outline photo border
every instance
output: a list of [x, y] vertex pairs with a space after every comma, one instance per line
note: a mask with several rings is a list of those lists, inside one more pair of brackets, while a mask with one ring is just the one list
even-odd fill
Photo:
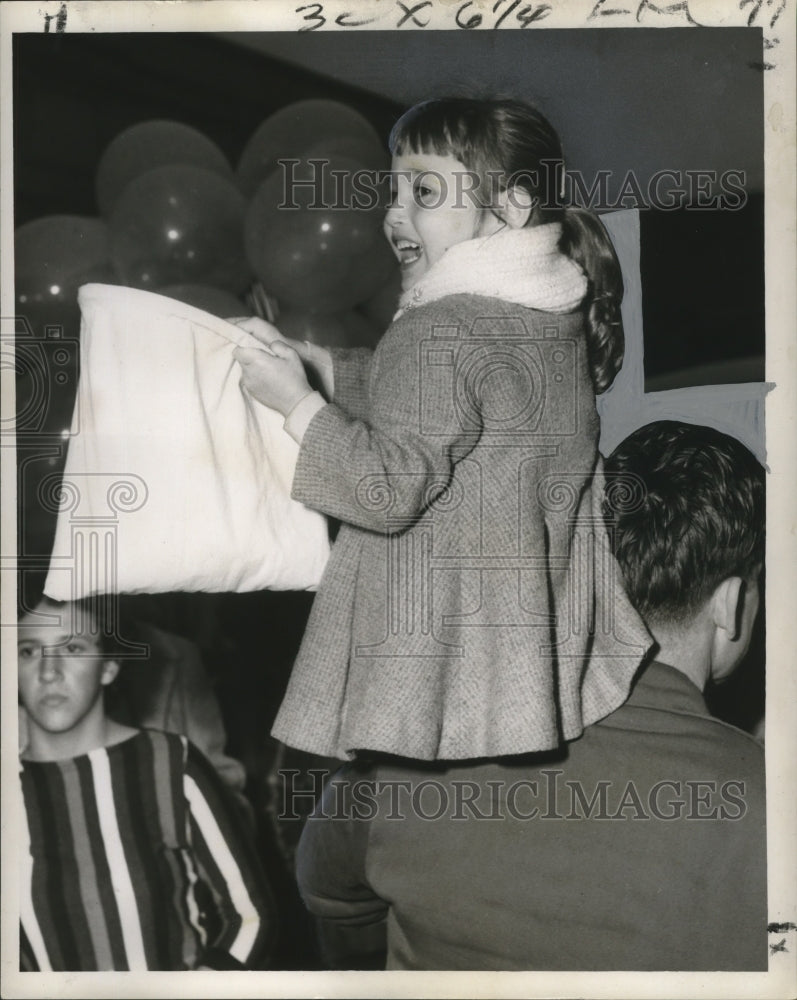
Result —
[[[770, 924], [784, 925], [787, 951], [771, 955], [767, 973], [567, 973], [255, 972], [230, 975], [222, 972], [49, 974], [18, 972], [17, 883], [13, 830], [18, 809], [16, 691], [14, 628], [0, 627], [5, 668], [2, 672], [2, 925], [0, 993], [5, 997], [140, 997], [144, 996], [261, 997], [660, 997], [793, 997], [797, 980], [797, 865], [796, 728], [797, 674], [794, 665], [795, 630], [794, 596], [797, 592], [797, 343], [795, 333], [795, 82], [794, 0], [705, 0], [609, 2], [603, 0], [548, 0], [548, 12], [531, 30], [658, 27], [664, 30], [689, 30], [690, 21], [709, 27], [763, 26], [768, 66], [764, 71], [766, 278], [766, 379], [776, 386], [766, 399], [768, 485], [766, 754]], [[415, 6], [386, 0], [326, 0], [322, 3], [231, 0], [167, 0], [158, 4], [129, 2], [24, 2], [0, 5], [0, 63], [4, 112], [1, 119], [0, 201], [3, 317], [13, 313], [13, 148], [11, 40], [14, 32], [58, 31], [61, 18], [65, 31], [307, 31], [314, 7], [323, 9], [322, 31], [387, 30], [385, 12]], [[1, 579], [2, 626], [15, 625], [15, 484], [13, 448], [3, 447]], [[395, 31], [449, 30], [480, 15], [483, 21], [462, 30], [491, 31], [493, 0], [429, 0], [427, 26], [414, 26], [411, 16]], [[13, 372], [3, 365], [2, 419], [14, 420]], [[732, 914], [717, 914], [718, 921], [734, 919]], [[12, 319], [2, 318], [4, 336]]]

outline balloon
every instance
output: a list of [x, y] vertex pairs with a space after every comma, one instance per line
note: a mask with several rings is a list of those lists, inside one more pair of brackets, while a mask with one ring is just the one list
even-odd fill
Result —
[[366, 301], [360, 304], [359, 309], [381, 332], [385, 331], [390, 324], [398, 307], [398, 302], [401, 291], [401, 276], [398, 266], [393, 271], [385, 284], [380, 288]]
[[311, 147], [322, 156], [340, 154], [350, 155], [353, 151], [351, 145], [347, 149], [346, 142], [356, 145], [356, 157], [367, 167], [378, 169], [385, 163], [384, 146], [375, 130], [365, 118], [348, 106], [335, 101], [314, 99], [296, 102], [282, 108], [263, 122], [254, 133], [245, 147], [239, 162], [236, 173], [239, 186], [246, 196], [251, 197], [260, 185], [276, 168], [280, 159], [303, 157]]
[[344, 157], [358, 161], [367, 169], [378, 172], [386, 172], [390, 166], [390, 157], [386, 148], [376, 147], [371, 139], [364, 139], [353, 136], [344, 135], [334, 138], [327, 138], [308, 147], [300, 154], [303, 159], [334, 157]]
[[102, 215], [108, 218], [129, 183], [146, 172], [162, 166], [178, 164], [191, 165], [210, 170], [227, 180], [233, 180], [232, 167], [220, 149], [202, 133], [187, 125], [175, 121], [156, 120], [136, 124], [117, 135], [103, 153], [98, 167], [95, 187], [97, 204]]
[[358, 309], [354, 309], [341, 315], [340, 319], [348, 336], [349, 345], [353, 347], [363, 346], [368, 347], [374, 347], [381, 337], [385, 329], [379, 328]]
[[352, 311], [337, 315], [321, 315], [305, 312], [301, 308], [287, 307], [280, 310], [277, 325], [281, 333], [290, 338], [309, 342], [327, 347], [353, 347], [366, 346], [373, 347], [379, 339], [379, 331], [364, 317]]
[[240, 300], [225, 290], [209, 286], [188, 284], [179, 284], [157, 289], [157, 294], [165, 296], [193, 306], [220, 318], [225, 319], [248, 316], [250, 311]]
[[55, 215], [41, 218], [22, 225], [15, 231], [15, 298], [17, 314], [27, 319], [35, 332], [40, 332], [47, 325], [61, 325], [73, 336], [79, 328], [79, 310], [77, 304], [77, 290], [82, 284], [94, 281], [112, 283], [116, 282], [110, 258], [110, 237], [107, 225], [100, 219], [71, 215]]
[[207, 284], [236, 293], [242, 290], [251, 282], [243, 247], [244, 201], [234, 185], [208, 170], [193, 166], [173, 165], [158, 168], [142, 175], [128, 185], [114, 210], [110, 220], [112, 260], [122, 281], [133, 287], [152, 290], [171, 284]]
[[245, 246], [250, 265], [268, 293], [282, 302], [302, 307], [303, 311], [330, 314], [349, 309], [368, 298], [386, 281], [396, 264], [382, 232], [382, 213], [375, 190], [357, 197], [351, 181], [364, 169], [355, 161], [342, 158], [328, 160], [323, 167], [303, 162], [287, 171], [278, 168], [258, 189], [248, 206], [245, 228]]

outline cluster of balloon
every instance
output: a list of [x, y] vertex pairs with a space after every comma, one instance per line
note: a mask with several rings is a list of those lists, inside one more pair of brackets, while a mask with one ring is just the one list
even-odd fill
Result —
[[279, 302], [279, 325], [285, 334], [335, 346], [373, 345], [387, 324], [365, 316], [359, 309], [391, 282], [398, 268], [382, 232], [383, 209], [382, 186], [388, 161], [377, 132], [359, 113], [340, 103], [327, 100], [305, 100], [284, 107], [261, 124], [246, 145], [236, 171], [239, 187], [248, 200], [244, 230], [245, 248], [250, 266], [267, 293]]
[[79, 318], [77, 303], [77, 290], [81, 284], [91, 281], [115, 281], [110, 258], [110, 234], [106, 223], [100, 219], [74, 215], [55, 215], [33, 220], [17, 228], [15, 235], [15, 294], [17, 314], [26, 318], [36, 332], [41, 331], [44, 327], [60, 325], [72, 331]]
[[184, 283], [167, 286], [159, 289], [157, 293], [193, 306], [213, 315], [224, 319], [247, 317], [251, 312], [241, 300], [226, 290], [209, 286]]
[[[398, 268], [381, 231], [383, 209], [381, 185], [389, 160], [376, 131], [357, 111], [333, 100], [304, 100], [285, 107], [262, 123], [248, 141], [235, 172], [223, 153], [208, 137], [187, 125], [172, 121], [145, 121], [125, 129], [105, 148], [95, 175], [95, 192], [100, 218], [57, 214], [20, 225], [15, 234], [16, 315], [25, 321], [37, 341], [58, 333], [76, 343], [79, 331], [78, 288], [88, 282], [119, 283], [164, 294], [224, 318], [251, 313], [242, 300], [245, 290], [262, 288], [265, 300], [276, 305], [279, 326], [287, 336], [333, 346], [373, 346], [390, 321], [398, 298]], [[57, 370], [17, 362], [17, 401], [27, 412], [44, 392], [49, 405], [46, 432], [67, 436], [77, 379], [78, 353], [75, 349]], [[258, 303], [251, 290], [245, 301]], [[48, 385], [33, 384], [40, 375]]]
[[248, 141], [235, 172], [219, 147], [197, 130], [180, 122], [155, 120], [134, 124], [115, 137], [102, 154], [94, 181], [99, 218], [56, 214], [21, 225], [15, 233], [16, 309], [40, 339], [48, 327], [60, 327], [65, 337], [78, 337], [77, 288], [87, 282], [119, 283], [165, 294], [223, 317], [246, 315], [242, 297], [255, 279], [275, 304], [286, 335], [333, 345], [373, 345], [390, 321], [398, 293], [396, 263], [382, 234], [381, 182], [389, 160], [377, 133], [363, 116], [344, 104], [328, 100], [305, 100], [286, 106], [263, 122]]
[[287, 307], [280, 310], [276, 325], [284, 335], [291, 338], [330, 347], [346, 347], [373, 346], [383, 331], [358, 310], [350, 310], [342, 314], [330, 315], [311, 313], [292, 307]]
[[109, 218], [129, 183], [151, 170], [177, 164], [189, 165], [208, 170], [229, 181], [233, 180], [232, 168], [223, 153], [210, 139], [191, 127], [179, 122], [156, 120], [134, 125], [117, 135], [105, 150], [98, 166], [95, 183], [96, 202], [102, 216]]
[[238, 294], [252, 281], [243, 250], [243, 225], [245, 201], [235, 183], [232, 168], [221, 150], [202, 133], [184, 124], [170, 121], [152, 121], [137, 124], [119, 134], [105, 150], [97, 171], [96, 196], [99, 209], [108, 220], [111, 236], [111, 257], [120, 281], [128, 286], [155, 291], [174, 284], [204, 285]]
[[112, 260], [122, 282], [131, 287], [155, 291], [164, 286], [177, 283], [205, 284], [235, 293], [243, 290], [251, 280], [243, 250], [244, 199], [233, 184], [207, 169], [185, 164], [173, 164], [148, 171], [128, 184], [114, 208], [110, 218]]
[[17, 314], [25, 317], [37, 333], [49, 325], [60, 325], [68, 334], [77, 333], [79, 318], [76, 295], [79, 286], [93, 280], [158, 291], [173, 285], [182, 286], [181, 297], [201, 307], [206, 300], [219, 310], [225, 294], [229, 297], [225, 309], [235, 302], [237, 316], [245, 311], [235, 296], [252, 282], [243, 247], [245, 199], [237, 187], [232, 167], [220, 149], [202, 133], [180, 122], [156, 120], [135, 124], [115, 136], [102, 155], [95, 176], [95, 193], [101, 219], [62, 215], [44, 217], [19, 227], [15, 235]]
[[[55, 214], [20, 225], [15, 232], [15, 313], [32, 337], [32, 341], [18, 341], [16, 363], [18, 425], [50, 437], [68, 438], [78, 376], [80, 315], [77, 300], [78, 287], [89, 282], [117, 283], [160, 291], [219, 315], [245, 315], [248, 311], [235, 296], [252, 281], [243, 248], [244, 198], [236, 186], [233, 169], [219, 148], [198, 130], [174, 121], [146, 121], [126, 129], [113, 139], [100, 158], [95, 177], [95, 192], [100, 218]], [[33, 524], [41, 504], [31, 503], [24, 532], [41, 537], [51, 529]], [[33, 464], [49, 474], [63, 458], [63, 448], [57, 457]], [[33, 468], [24, 488], [35, 493], [39, 486]]]

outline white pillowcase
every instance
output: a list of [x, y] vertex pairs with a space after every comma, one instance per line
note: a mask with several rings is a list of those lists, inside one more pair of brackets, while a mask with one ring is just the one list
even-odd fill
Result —
[[73, 600], [90, 594], [183, 591], [250, 591], [264, 589], [313, 589], [318, 583], [329, 553], [326, 518], [289, 498], [299, 447], [283, 429], [283, 416], [257, 403], [239, 386], [240, 368], [231, 355], [235, 346], [261, 346], [248, 332], [189, 305], [150, 292], [91, 283], [80, 288], [81, 326], [81, 372], [68, 452], [54, 547], [45, 592], [54, 599]]

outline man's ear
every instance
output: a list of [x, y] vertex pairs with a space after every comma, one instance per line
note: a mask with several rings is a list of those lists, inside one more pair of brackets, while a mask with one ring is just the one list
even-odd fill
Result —
[[113, 682], [120, 670], [120, 665], [116, 659], [109, 659], [104, 661], [100, 679], [103, 685], [108, 685]]
[[746, 616], [750, 620], [744, 625], [745, 618], [743, 614], [745, 589], [743, 581], [740, 577], [729, 577], [721, 582], [716, 588], [710, 600], [711, 619], [714, 626], [710, 654], [710, 675], [715, 682], [720, 682], [730, 676], [743, 658], [749, 646], [753, 616]]
[[726, 638], [732, 642], [738, 637], [740, 604], [742, 594], [743, 582], [740, 577], [734, 576], [725, 579], [717, 586], [711, 599], [712, 620], [716, 627], [723, 630], [727, 633]]
[[519, 229], [525, 227], [531, 218], [535, 207], [535, 198], [523, 188], [516, 184], [500, 193], [499, 202], [496, 213], [511, 229]]

